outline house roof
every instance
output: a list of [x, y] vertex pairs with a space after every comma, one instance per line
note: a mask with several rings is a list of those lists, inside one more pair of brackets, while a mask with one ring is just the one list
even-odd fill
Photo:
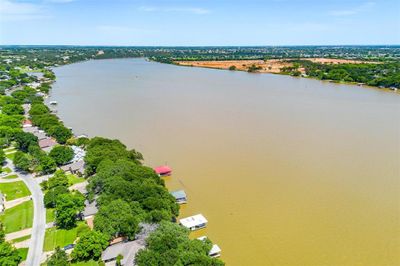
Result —
[[50, 138], [47, 138], [39, 140], [39, 145], [41, 149], [54, 146], [58, 143], [56, 141]]
[[172, 172], [172, 170], [169, 166], [163, 165], [165, 166], [159, 166], [154, 168], [154, 171], [158, 174], [164, 174]]
[[220, 247], [216, 244], [213, 244], [213, 245], [210, 251], [209, 250], [209, 255], [216, 254], [216, 253], [220, 253], [221, 251]]
[[180, 224], [181, 224], [186, 227], [189, 228], [203, 224], [207, 223], [208, 222], [205, 217], [201, 214], [199, 214], [185, 218], [179, 220]]
[[106, 261], [116, 259], [116, 258], [120, 253], [123, 257], [123, 260], [122, 258], [121, 263], [123, 265], [133, 265], [136, 254], [140, 250], [145, 248], [146, 247], [142, 244], [141, 244], [136, 241], [130, 241], [128, 242], [115, 244], [110, 246], [103, 251], [101, 257], [103, 261]]
[[83, 160], [78, 160], [80, 161], [73, 162], [69, 164], [60, 167], [64, 171], [80, 171], [78, 172], [83, 173], [84, 171], [84, 166], [85, 164]]
[[85, 200], [85, 207], [83, 213], [84, 217], [89, 217], [87, 216], [95, 215], [98, 211], [97, 204], [96, 200], [90, 202], [87, 200]]
[[185, 191], [183, 190], [179, 190], [177, 191], [173, 191], [169, 193], [176, 199], [180, 199], [185, 198], [187, 197]]

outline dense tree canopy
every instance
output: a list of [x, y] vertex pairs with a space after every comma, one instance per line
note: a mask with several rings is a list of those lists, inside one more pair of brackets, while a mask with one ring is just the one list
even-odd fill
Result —
[[22, 115], [24, 114], [24, 110], [22, 106], [18, 104], [9, 104], [2, 106], [1, 110], [3, 114], [10, 115]]
[[74, 153], [72, 148], [68, 146], [56, 146], [50, 151], [49, 156], [55, 161], [58, 166], [63, 165], [67, 163], [73, 159]]
[[55, 251], [54, 252], [48, 259], [46, 262], [46, 265], [49, 266], [66, 266], [70, 265], [69, 260], [68, 262], [68, 257], [65, 251], [61, 249], [59, 248], [61, 247], [56, 247]]
[[83, 210], [84, 206], [84, 196], [81, 194], [76, 192], [75, 194], [62, 194], [57, 197], [56, 201], [56, 205], [55, 220], [58, 227], [64, 229], [70, 229], [76, 226], [76, 219], [79, 212]]
[[78, 241], [71, 255], [72, 259], [75, 261], [83, 261], [93, 259], [97, 260], [101, 256], [101, 252], [108, 246], [107, 236], [95, 230], [83, 234]]
[[135, 260], [136, 264], [140, 266], [176, 265], [191, 265], [214, 266], [224, 265], [223, 261], [209, 257], [208, 254], [212, 246], [211, 242], [207, 239], [204, 241], [196, 240], [191, 240], [188, 238], [189, 234], [188, 230], [176, 224], [167, 222], [161, 222], [159, 228], [151, 234], [147, 240], [147, 248], [139, 252]]
[[0, 223], [0, 265], [8, 266], [12, 266], [17, 265], [21, 262], [22, 258], [20, 256], [18, 252], [12, 245], [5, 241], [5, 235], [3, 226], [1, 222]]
[[134, 162], [139, 165], [141, 160], [143, 159], [142, 155], [138, 152], [134, 150], [128, 151], [125, 145], [118, 140], [112, 140], [99, 137], [94, 137], [96, 138], [91, 139], [87, 147], [87, 153], [85, 157], [86, 170], [89, 175], [95, 173], [97, 167], [102, 160], [109, 159], [113, 161], [124, 158]]
[[[135, 234], [138, 229], [138, 225], [144, 214], [144, 212], [141, 208], [139, 204], [134, 202], [130, 204], [120, 199], [109, 202], [111, 203], [102, 205], [99, 210], [95, 217], [94, 224], [94, 228], [99, 231], [103, 232], [110, 239], [114, 237], [122, 236], [126, 236], [131, 239], [134, 239]], [[134, 208], [130, 207], [134, 205]]]

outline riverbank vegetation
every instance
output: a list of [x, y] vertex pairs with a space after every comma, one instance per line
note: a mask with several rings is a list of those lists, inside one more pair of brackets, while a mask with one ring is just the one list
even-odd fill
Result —
[[[13, 149], [13, 162], [19, 171], [31, 172], [35, 175], [51, 175], [40, 184], [44, 193], [44, 203], [47, 209], [46, 221], [54, 221], [56, 227], [46, 230], [44, 249], [48, 251], [56, 249], [56, 253], [47, 262], [48, 266], [62, 261], [63, 265], [89, 261], [97, 261], [106, 247], [115, 239], [135, 240], [143, 227], [154, 228], [153, 239], [160, 238], [157, 245], [168, 245], [171, 230], [164, 230], [166, 224], [174, 225], [173, 231], [181, 227], [175, 224], [179, 211], [179, 207], [174, 198], [169, 192], [160, 176], [151, 168], [143, 165], [143, 155], [134, 149], [129, 149], [118, 140], [112, 140], [99, 137], [89, 138], [75, 138], [72, 133], [44, 103], [44, 99], [56, 77], [49, 67], [90, 59], [96, 59], [139, 56], [145, 55], [137, 50], [112, 49], [106, 48], [102, 51], [92, 48], [67, 49], [63, 48], [49, 49], [33, 49], [13, 48], [0, 50], [1, 71], [0, 110], [0, 143], [2, 148]], [[162, 252], [153, 248], [150, 255], [142, 255], [150, 257], [155, 254], [154, 259], [162, 254], [166, 261], [175, 261], [185, 265], [192, 265], [196, 262], [200, 262], [204, 265], [223, 265], [222, 261], [209, 257], [210, 243], [198, 241], [190, 242], [187, 231], [183, 229], [177, 237], [182, 241], [179, 248], [171, 248], [170, 252]], [[7, 209], [1, 219], [6, 225], [6, 231], [22, 229], [32, 225], [33, 206], [30, 200], [13, 208]], [[87, 196], [69, 186], [83, 182], [67, 176], [59, 167], [69, 163], [76, 154], [71, 145], [84, 151], [85, 177], [89, 183]], [[93, 202], [98, 209], [90, 228], [83, 221], [85, 204]], [[76, 242], [70, 257], [59, 248]], [[50, 149], [41, 142], [44, 138], [55, 143]], [[18, 229], [10, 223], [10, 219], [24, 221], [23, 225], [18, 224]], [[147, 49], [148, 55], [153, 55], [160, 52], [153, 49]], [[25, 124], [28, 128], [37, 127], [34, 132], [26, 129]], [[147, 242], [146, 248], [150, 248], [151, 243]], [[29, 72], [40, 72], [40, 76]], [[182, 248], [187, 244], [191, 245], [186, 249]], [[0, 253], [7, 251], [8, 245]], [[160, 223], [160, 230], [156, 229]]]

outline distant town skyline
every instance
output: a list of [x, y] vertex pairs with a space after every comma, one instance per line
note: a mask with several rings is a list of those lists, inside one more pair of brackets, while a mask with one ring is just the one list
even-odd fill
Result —
[[0, 45], [97, 45], [140, 46], [257, 46], [280, 45], [361, 45], [400, 44], [400, 1], [393, 0], [359, 1], [332, 0], [328, 1], [309, 0], [305, 1], [275, 0], [255, 1], [233, 0], [205, 0], [139, 1], [117, 0], [113, 1], [75, 0], [0, 0]]

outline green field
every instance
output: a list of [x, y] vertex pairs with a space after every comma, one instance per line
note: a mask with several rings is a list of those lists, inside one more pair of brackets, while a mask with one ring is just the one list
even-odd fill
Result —
[[23, 181], [16, 181], [18, 182], [6, 183], [0, 183], [0, 191], [4, 194], [6, 195], [6, 200], [8, 201], [27, 196], [31, 194], [29, 190], [26, 186]]
[[9, 233], [32, 227], [33, 217], [33, 205], [32, 201], [27, 201], [9, 209], [6, 209], [4, 213], [0, 216], [0, 220], [4, 224], [5, 228], [5, 233]]
[[54, 209], [52, 208], [46, 208], [46, 223], [53, 222], [55, 218]]
[[14, 153], [10, 153], [6, 154], [6, 157], [11, 160], [15, 159], [14, 158], [15, 152]]
[[19, 254], [22, 258], [22, 261], [25, 261], [27, 257], [28, 249], [29, 248], [19, 248], [21, 249], [17, 249]]
[[71, 266], [97, 266], [99, 265], [98, 262], [94, 261], [95, 260], [91, 260], [89, 261], [88, 261], [72, 263]]
[[76, 175], [71, 174], [67, 174], [68, 179], [69, 183], [69, 186], [71, 186], [75, 184], [80, 183], [85, 181], [85, 178], [76, 176]]
[[3, 169], [2, 167], [2, 172], [9, 173], [13, 172], [12, 171], [9, 167], [4, 167]]
[[16, 243], [21, 242], [27, 240], [31, 238], [31, 235], [27, 235], [19, 238], [16, 238], [10, 241], [12, 243]]
[[55, 228], [51, 228], [47, 229], [46, 230], [45, 236], [44, 251], [49, 251], [53, 250], [58, 246], [61, 248], [69, 244], [73, 244], [73, 243], [77, 237], [77, 227], [74, 228], [69, 230], [59, 229]]
[[9, 175], [2, 178], [4, 179], [13, 179], [18, 178], [18, 175], [14, 174], [13, 175]]

